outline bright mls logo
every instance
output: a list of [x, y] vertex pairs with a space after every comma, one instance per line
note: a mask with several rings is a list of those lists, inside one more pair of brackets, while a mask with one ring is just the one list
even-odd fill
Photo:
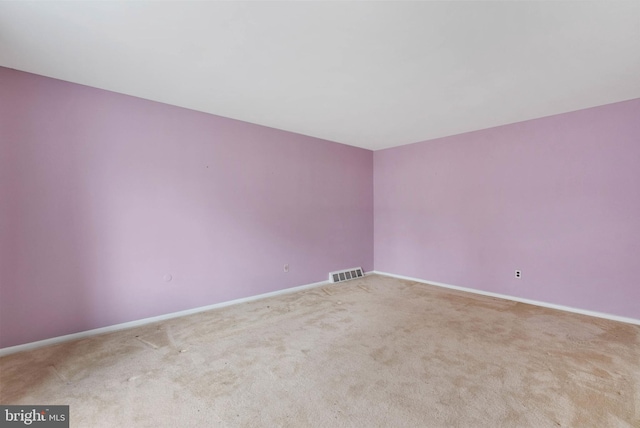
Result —
[[0, 428], [8, 427], [22, 427], [26, 426], [48, 428], [69, 428], [69, 406], [62, 405], [54, 406], [40, 406], [42, 405], [30, 406], [0, 405]]

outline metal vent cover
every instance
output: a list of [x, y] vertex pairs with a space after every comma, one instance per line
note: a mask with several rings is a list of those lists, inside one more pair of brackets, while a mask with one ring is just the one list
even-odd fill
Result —
[[363, 277], [364, 275], [362, 268], [358, 267], [334, 272], [329, 273], [329, 278], [331, 282], [335, 283]]

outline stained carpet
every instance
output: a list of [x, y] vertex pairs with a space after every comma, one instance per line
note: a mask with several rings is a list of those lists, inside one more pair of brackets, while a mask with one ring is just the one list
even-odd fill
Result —
[[640, 326], [631, 325], [374, 275], [362, 279], [321, 287], [11, 355], [0, 358], [0, 404], [69, 404], [72, 427], [549, 427], [640, 427]]

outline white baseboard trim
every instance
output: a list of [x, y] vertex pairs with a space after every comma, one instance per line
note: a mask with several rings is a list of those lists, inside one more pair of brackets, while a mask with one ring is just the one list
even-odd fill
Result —
[[455, 290], [493, 297], [503, 299], [554, 309], [569, 312], [616, 321], [637, 325], [640, 325], [640, 320], [636, 319], [587, 310], [560, 305], [507, 295], [475, 289], [469, 288], [416, 278], [379, 271], [373, 271], [369, 273], [422, 283]]
[[233, 300], [176, 312], [161, 315], [89, 330], [28, 343], [4, 348], [0, 348], [0, 357], [15, 353], [84, 338], [101, 334], [127, 329], [161, 321], [225, 307], [281, 295], [293, 293], [325, 285], [333, 285], [329, 280], [289, 288]]

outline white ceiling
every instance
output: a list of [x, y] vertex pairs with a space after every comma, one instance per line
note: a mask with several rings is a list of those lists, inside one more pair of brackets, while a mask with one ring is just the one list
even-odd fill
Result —
[[273, 2], [46, 2], [0, 2], [0, 65], [104, 89], [375, 150], [640, 97], [640, 2]]

